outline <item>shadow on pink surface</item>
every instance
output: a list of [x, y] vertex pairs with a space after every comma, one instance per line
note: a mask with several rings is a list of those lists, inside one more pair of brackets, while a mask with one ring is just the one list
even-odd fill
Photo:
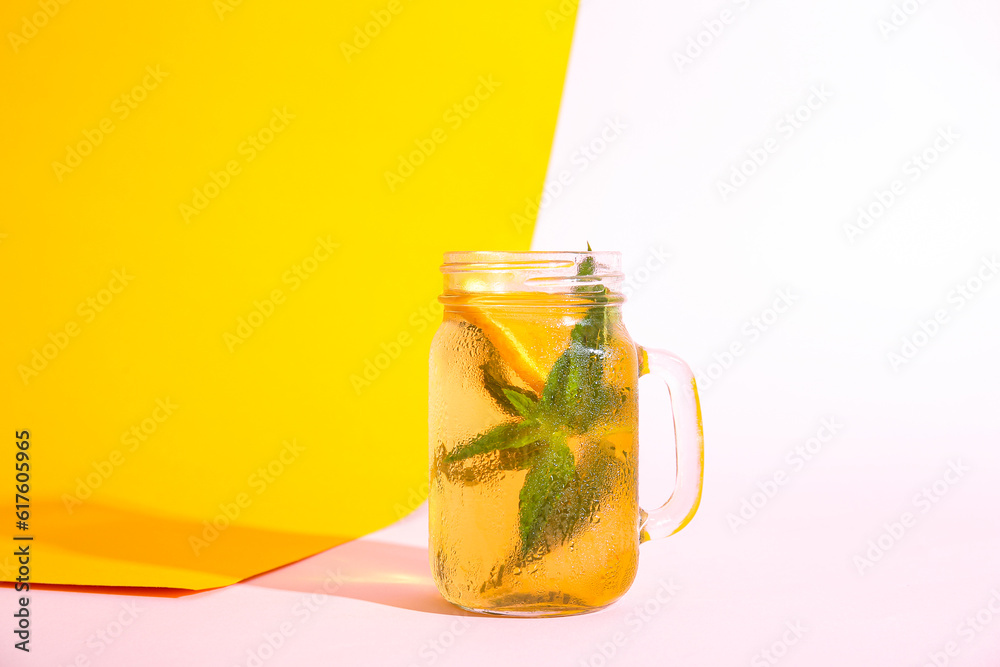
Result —
[[349, 598], [416, 611], [447, 615], [473, 615], [447, 602], [438, 592], [433, 582], [426, 548], [368, 540], [355, 540], [295, 563], [249, 579], [244, 583], [260, 587]]
[[[208, 541], [203, 539], [205, 524], [191, 518], [162, 515], [145, 509], [116, 506], [92, 501], [81, 505], [68, 512], [60, 500], [42, 499], [34, 504], [36, 542], [47, 556], [32, 573], [32, 584], [100, 588], [105, 592], [127, 590], [144, 595], [178, 597], [196, 590], [207, 590], [235, 583], [329, 549], [346, 541], [348, 536], [312, 535], [250, 527], [232, 523]], [[12, 581], [16, 572], [0, 557], [0, 580]], [[197, 548], [192, 547], [193, 538], [202, 539]], [[185, 572], [212, 576], [186, 577]]]

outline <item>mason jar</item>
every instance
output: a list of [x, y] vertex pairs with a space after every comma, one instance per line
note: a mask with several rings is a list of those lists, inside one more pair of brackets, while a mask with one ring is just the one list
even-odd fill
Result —
[[[675, 355], [635, 345], [622, 321], [621, 257], [619, 252], [451, 252], [444, 257], [443, 319], [431, 346], [429, 397], [430, 484], [429, 488], [430, 560], [436, 585], [446, 599], [467, 611], [518, 616], [555, 616], [593, 611], [614, 602], [626, 592], [636, 576], [639, 545], [646, 540], [673, 534], [689, 523], [698, 506], [702, 489], [703, 437], [697, 390], [691, 369]], [[660, 377], [669, 389], [677, 459], [675, 489], [664, 506], [646, 513], [638, 505], [638, 378], [648, 372]]]

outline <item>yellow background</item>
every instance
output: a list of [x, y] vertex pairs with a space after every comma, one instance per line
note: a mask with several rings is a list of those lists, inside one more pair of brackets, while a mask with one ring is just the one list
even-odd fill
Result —
[[[3, 314], [0, 394], [5, 512], [0, 534], [16, 533], [11, 502], [16, 429], [31, 431], [33, 581], [49, 583], [201, 588], [227, 584], [379, 528], [417, 506], [426, 485], [426, 351], [437, 322], [429, 313], [440, 286], [440, 252], [451, 249], [526, 249], [532, 229], [517, 229], [510, 218], [541, 192], [571, 40], [572, 20], [553, 24], [556, 2], [521, 0], [486, 6], [455, 2], [352, 2], [292, 4], [261, 0], [154, 3], [8, 0], [0, 10], [4, 41], [0, 49], [0, 310]], [[431, 136], [446, 137], [393, 192], [385, 175]], [[225, 339], [275, 289], [283, 301], [245, 340]], [[196, 216], [187, 210], [214, 175], [224, 185]], [[250, 135], [264, 141], [276, 110], [287, 118], [272, 125], [272, 140], [250, 159]], [[367, 362], [383, 365], [369, 385], [352, 386], [351, 375], [363, 378]], [[86, 152], [87, 132], [95, 146], [66, 172], [68, 146]], [[367, 26], [374, 35], [348, 58], [344, 48]], [[282, 471], [268, 482], [256, 471], [283, 456]], [[462, 103], [477, 107], [464, 118], [448, 111]], [[295, 266], [316, 269], [295, 286]], [[219, 516], [248, 499], [231, 522]], [[294, 441], [299, 453], [281, 455], [285, 441]], [[0, 561], [1, 578], [11, 579], [10, 561]], [[156, 401], [177, 405], [168, 416]], [[338, 247], [318, 251], [318, 238]], [[133, 427], [146, 438], [135, 447]]]

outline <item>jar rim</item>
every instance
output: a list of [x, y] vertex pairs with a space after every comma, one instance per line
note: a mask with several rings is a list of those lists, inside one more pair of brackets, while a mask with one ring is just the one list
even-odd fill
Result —
[[487, 270], [494, 268], [530, 268], [521, 264], [538, 264], [553, 268], [566, 267], [577, 264], [585, 258], [590, 257], [604, 265], [619, 269], [621, 265], [621, 251], [561, 251], [541, 250], [539, 251], [446, 251], [443, 256], [444, 262], [441, 267], [442, 272], [449, 272], [467, 270]]
[[625, 277], [621, 270], [622, 253], [618, 251], [455, 251], [444, 253], [444, 263], [439, 267], [444, 278], [445, 298], [459, 295], [509, 299], [516, 293], [547, 293], [551, 295], [576, 295], [585, 300], [589, 298], [581, 295], [602, 293], [608, 304], [619, 303], [625, 299], [620, 290]]

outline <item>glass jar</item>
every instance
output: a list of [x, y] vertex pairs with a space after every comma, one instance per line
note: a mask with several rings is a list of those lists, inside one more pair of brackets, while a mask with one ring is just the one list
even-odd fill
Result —
[[[669, 353], [637, 347], [622, 324], [619, 252], [455, 252], [444, 255], [443, 321], [431, 344], [429, 402], [430, 483], [429, 496], [431, 566], [437, 587], [447, 600], [470, 611], [517, 616], [555, 616], [592, 611], [610, 604], [625, 593], [636, 575], [639, 543], [678, 532], [693, 517], [701, 496], [703, 457], [701, 417], [694, 377], [686, 363]], [[670, 391], [677, 448], [677, 478], [673, 494], [664, 506], [647, 514], [637, 505], [638, 378], [651, 372], [663, 378]]]

